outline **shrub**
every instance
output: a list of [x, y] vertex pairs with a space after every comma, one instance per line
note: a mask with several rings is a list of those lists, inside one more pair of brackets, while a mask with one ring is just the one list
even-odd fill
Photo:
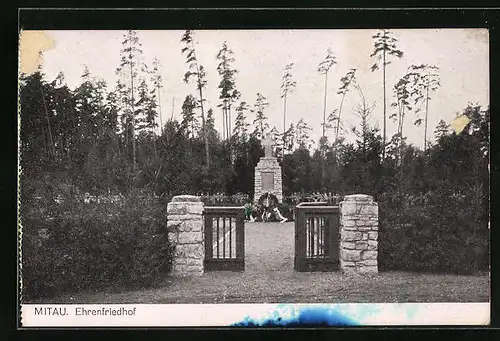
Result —
[[[84, 203], [68, 200], [52, 209], [50, 217], [43, 213], [47, 210], [33, 209], [22, 216], [22, 261], [23, 299], [28, 300], [82, 290], [97, 289], [109, 286], [122, 286], [126, 287], [147, 286], [153, 284], [162, 273], [168, 272], [170, 268], [172, 248], [168, 241], [165, 216], [165, 206], [156, 199], [150, 198], [139, 193], [131, 193], [122, 203]], [[44, 228], [47, 233], [47, 237], [40, 236]]]
[[[474, 207], [466, 197], [458, 196], [445, 192], [428, 193], [425, 200], [415, 201], [414, 198], [400, 198], [396, 195], [379, 198], [379, 219], [380, 223], [379, 244], [379, 265], [381, 270], [395, 270], [433, 272], [449, 272], [463, 274], [469, 274], [482, 270], [487, 270], [489, 265], [489, 236], [487, 222], [480, 213], [480, 207]], [[412, 203], [408, 204], [411, 199]]]
[[247, 201], [249, 200], [249, 196], [241, 193], [236, 193], [238, 194], [230, 195], [221, 194], [211, 195], [200, 195], [201, 199], [205, 206], [228, 206], [237, 207], [244, 206]]

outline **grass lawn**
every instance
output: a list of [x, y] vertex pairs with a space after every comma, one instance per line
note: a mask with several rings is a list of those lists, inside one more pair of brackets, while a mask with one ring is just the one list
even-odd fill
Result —
[[339, 273], [296, 273], [288, 274], [284, 272], [271, 274], [227, 273], [211, 272], [202, 277], [193, 279], [171, 278], [167, 277], [161, 287], [130, 291], [112, 288], [98, 292], [85, 292], [24, 303], [135, 303], [139, 304], [202, 303], [332, 303], [433, 302], [488, 302], [490, 295], [490, 279], [489, 274], [466, 276], [431, 274], [421, 274], [402, 272], [382, 272], [373, 277], [355, 276], [344, 276]]
[[159, 303], [348, 303], [417, 302], [487, 302], [489, 298], [489, 276], [453, 276], [389, 272], [380, 274], [373, 278], [358, 276], [343, 276], [337, 273], [313, 274], [308, 276], [304, 274], [292, 278], [284, 276], [266, 277], [255, 278], [251, 284], [234, 278], [220, 279], [214, 283], [215, 278], [211, 278], [211, 285], [195, 293], [183, 294], [183, 290], [179, 290], [166, 297], [159, 297]]

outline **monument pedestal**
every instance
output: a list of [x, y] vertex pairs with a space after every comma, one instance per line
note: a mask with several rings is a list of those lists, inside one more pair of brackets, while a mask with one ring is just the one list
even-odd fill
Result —
[[257, 203], [259, 199], [263, 194], [268, 193], [275, 195], [281, 204], [283, 198], [282, 189], [282, 172], [281, 167], [278, 162], [277, 158], [270, 156], [261, 157], [255, 169], [255, 177], [254, 198], [254, 202]]

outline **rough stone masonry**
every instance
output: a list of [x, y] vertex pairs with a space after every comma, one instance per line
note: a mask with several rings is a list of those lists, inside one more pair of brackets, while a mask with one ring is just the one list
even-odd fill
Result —
[[168, 203], [167, 210], [167, 226], [169, 230], [169, 239], [175, 246], [172, 267], [172, 275], [183, 276], [194, 276], [203, 275], [204, 271], [204, 237], [203, 232], [204, 228], [203, 213], [204, 205], [199, 197], [186, 195], [182, 195], [173, 197], [172, 201]]
[[[268, 193], [272, 194], [276, 196], [278, 200], [278, 202], [282, 202], [283, 197], [282, 190], [282, 172], [281, 167], [278, 162], [276, 158], [272, 157], [268, 158], [262, 157], [259, 161], [255, 169], [255, 173], [254, 200], [257, 203], [259, 199], [263, 194]], [[272, 188], [263, 188], [263, 173], [269, 173], [273, 175]]]
[[378, 251], [378, 204], [374, 202], [372, 196], [360, 194], [344, 196], [344, 200], [340, 204], [340, 234], [341, 238], [340, 247], [340, 265], [341, 271], [347, 274], [359, 273], [360, 274], [374, 274], [378, 273], [378, 265], [377, 261]]

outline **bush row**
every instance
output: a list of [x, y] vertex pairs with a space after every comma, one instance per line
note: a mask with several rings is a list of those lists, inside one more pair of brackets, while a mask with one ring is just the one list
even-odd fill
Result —
[[392, 270], [470, 274], [482, 270], [488, 270], [489, 264], [489, 235], [487, 205], [476, 204], [467, 197], [457, 197], [445, 192], [429, 194], [427, 203], [418, 205], [407, 205], [402, 199], [398, 202], [397, 194], [381, 198], [379, 202], [379, 266], [381, 271]]
[[132, 194], [119, 204], [85, 204], [69, 201], [51, 208], [52, 218], [47, 218], [46, 214], [40, 214], [41, 210], [31, 210], [22, 217], [22, 256], [23, 300], [29, 300], [71, 292], [114, 286], [128, 287], [147, 286], [154, 284], [164, 273], [169, 271], [171, 262], [172, 248], [168, 241], [165, 216], [165, 204], [154, 200], [143, 200]]

